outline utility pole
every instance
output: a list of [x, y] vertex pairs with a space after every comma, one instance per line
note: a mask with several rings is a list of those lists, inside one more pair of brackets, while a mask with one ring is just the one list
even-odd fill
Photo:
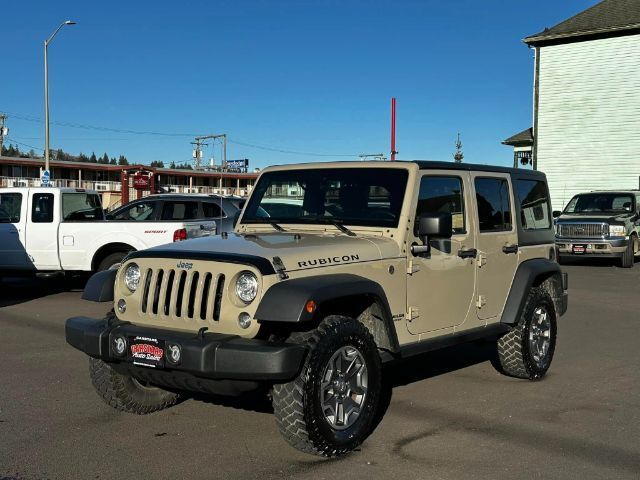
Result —
[[7, 118], [6, 114], [0, 112], [0, 156], [2, 152], [4, 137], [8, 135], [8, 129], [5, 124]]
[[227, 161], [227, 134], [213, 134], [209, 135], [195, 137], [195, 142], [190, 142], [196, 146], [194, 153], [196, 160], [196, 169], [200, 168], [200, 164], [201, 154], [200, 146], [204, 146], [209, 145], [201, 142], [208, 139], [214, 140], [221, 138], [223, 142], [223, 161], [222, 168], [226, 167]]
[[395, 161], [397, 152], [396, 149], [396, 99], [394, 96], [391, 100], [391, 157], [391, 161]]

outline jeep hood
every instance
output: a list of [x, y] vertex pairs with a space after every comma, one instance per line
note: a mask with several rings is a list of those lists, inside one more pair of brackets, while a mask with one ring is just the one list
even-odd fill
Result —
[[363, 236], [353, 237], [341, 234], [318, 234], [273, 232], [245, 234], [230, 233], [226, 238], [219, 236], [203, 237], [152, 248], [133, 253], [128, 258], [150, 258], [203, 259], [253, 264], [264, 273], [273, 273], [274, 257], [279, 257], [286, 270], [290, 272], [302, 269], [392, 258], [400, 256], [400, 249], [397, 243], [391, 239], [383, 237]]

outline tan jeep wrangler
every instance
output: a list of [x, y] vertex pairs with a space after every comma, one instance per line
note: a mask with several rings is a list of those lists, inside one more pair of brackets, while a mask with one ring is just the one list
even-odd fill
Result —
[[419, 161], [415, 162], [350, 162], [280, 166], [264, 169], [240, 216], [234, 233], [186, 241], [131, 253], [118, 269], [94, 274], [84, 292], [86, 300], [114, 302], [114, 312], [101, 320], [75, 316], [66, 322], [66, 341], [90, 356], [90, 374], [97, 392], [111, 407], [142, 415], [173, 405], [183, 391], [233, 394], [265, 386], [270, 386], [278, 427], [288, 442], [302, 451], [327, 456], [341, 455], [357, 447], [371, 432], [381, 390], [382, 363], [463, 342], [487, 338], [495, 341], [503, 374], [536, 381], [545, 375], [552, 361], [556, 340], [556, 320], [567, 310], [567, 280], [556, 262], [548, 189], [543, 173], [486, 166]]

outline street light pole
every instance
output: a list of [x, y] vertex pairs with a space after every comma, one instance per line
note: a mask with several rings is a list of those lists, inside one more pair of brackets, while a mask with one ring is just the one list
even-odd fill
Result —
[[48, 39], [44, 41], [44, 90], [45, 112], [45, 170], [49, 171], [50, 168], [49, 163], [50, 159], [49, 148], [49, 112], [48, 89], [48, 46], [61, 28], [66, 25], [74, 25], [77, 23], [70, 20], [67, 20], [58, 26], [58, 27]]

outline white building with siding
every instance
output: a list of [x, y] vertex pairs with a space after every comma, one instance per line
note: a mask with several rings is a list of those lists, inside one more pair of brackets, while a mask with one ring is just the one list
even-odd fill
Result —
[[[547, 174], [554, 209], [562, 209], [574, 194], [586, 191], [608, 189], [639, 189], [640, 169], [640, 0], [605, 0], [561, 23], [538, 34], [527, 37], [524, 42], [535, 50], [534, 73], [534, 105], [532, 159], [533, 167]], [[503, 143], [513, 145], [507, 138]]]

